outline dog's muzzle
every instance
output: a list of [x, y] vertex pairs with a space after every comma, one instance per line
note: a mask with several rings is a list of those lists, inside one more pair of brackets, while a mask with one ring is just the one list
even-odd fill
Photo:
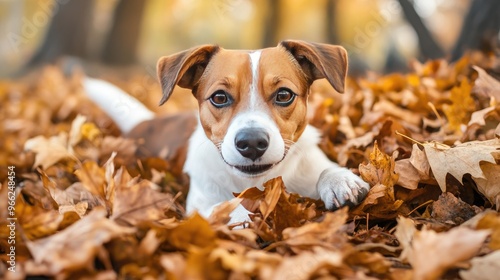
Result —
[[252, 160], [254, 164], [248, 165], [239, 165], [234, 167], [240, 171], [249, 175], [257, 175], [266, 171], [272, 168], [273, 164], [255, 164], [256, 161], [257, 160], [262, 157], [268, 148], [270, 143], [270, 138], [268, 133], [264, 129], [258, 128], [246, 128], [241, 130], [236, 134], [235, 139], [235, 146], [238, 152], [244, 157]]
[[248, 158], [255, 162], [259, 158], [264, 154], [269, 146], [269, 134], [261, 128], [246, 128], [241, 130], [236, 134], [235, 139], [235, 146], [238, 151], [243, 157]]

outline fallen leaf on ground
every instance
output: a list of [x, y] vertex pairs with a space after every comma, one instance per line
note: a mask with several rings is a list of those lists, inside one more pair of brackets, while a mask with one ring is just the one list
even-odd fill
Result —
[[471, 268], [467, 270], [463, 270], [459, 272], [460, 277], [465, 280], [494, 280], [498, 279], [498, 273], [500, 270], [500, 251], [496, 251], [481, 257], [476, 257], [471, 260]]
[[413, 269], [414, 279], [424, 279], [428, 280], [440, 278], [446, 270], [458, 264], [459, 262], [468, 260], [475, 256], [490, 233], [487, 231], [477, 231], [462, 227], [454, 228], [447, 232], [437, 233], [434, 231], [425, 229], [415, 232], [411, 244], [411, 251], [408, 251], [407, 258]]
[[480, 162], [489, 162], [494, 164], [496, 163], [492, 153], [500, 149], [500, 140], [496, 139], [492, 140], [482, 141], [473, 141], [457, 145], [453, 147], [438, 143], [424, 143], [424, 149], [432, 171], [442, 191], [446, 192], [446, 174], [450, 174], [460, 181], [465, 174], [471, 174], [472, 177], [477, 178], [486, 178], [480, 166]]
[[60, 273], [69, 273], [76, 270], [94, 267], [94, 259], [102, 248], [103, 244], [118, 236], [135, 233], [135, 229], [122, 227], [118, 225], [114, 222], [106, 218], [107, 211], [103, 209], [95, 209], [88, 215], [62, 231], [45, 238], [27, 242], [27, 245], [33, 257], [33, 261], [27, 263], [28, 269], [32, 266], [38, 266], [38, 269], [44, 268], [45, 274], [54, 276]]

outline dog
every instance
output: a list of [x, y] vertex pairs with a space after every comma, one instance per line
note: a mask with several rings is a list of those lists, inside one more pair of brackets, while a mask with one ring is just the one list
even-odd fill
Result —
[[[369, 185], [349, 170], [329, 160], [318, 146], [320, 134], [314, 127], [308, 125], [306, 117], [310, 87], [314, 80], [325, 78], [337, 92], [343, 93], [347, 71], [347, 52], [340, 46], [293, 40], [287, 40], [279, 43], [276, 47], [250, 51], [244, 50], [228, 50], [216, 45], [203, 45], [158, 59], [157, 72], [162, 90], [161, 106], [169, 99], [176, 85], [191, 90], [199, 105], [198, 124], [190, 138], [184, 170], [190, 177], [190, 187], [186, 204], [187, 213], [197, 211], [207, 218], [218, 204], [234, 198], [234, 193], [239, 193], [249, 187], [260, 186], [270, 179], [281, 176], [288, 191], [309, 197], [322, 200], [327, 208], [333, 210], [346, 205], [351, 206], [358, 204], [367, 194]], [[154, 115], [140, 103], [129, 97], [123, 97], [126, 93], [103, 81], [87, 78], [84, 83], [88, 95], [109, 114], [124, 132], [128, 132], [141, 123], [153, 119]], [[115, 104], [117, 99], [129, 101], [134, 112], [125, 118], [117, 117]], [[233, 212], [232, 221], [248, 219], [248, 212], [241, 206]]]

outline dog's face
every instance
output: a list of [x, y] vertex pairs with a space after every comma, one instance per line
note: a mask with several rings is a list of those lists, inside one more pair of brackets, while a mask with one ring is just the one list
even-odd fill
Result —
[[168, 99], [175, 85], [192, 89], [193, 95], [198, 99], [201, 124], [207, 136], [217, 147], [223, 159], [238, 174], [248, 176], [260, 176], [284, 159], [290, 146], [298, 140], [307, 124], [306, 116], [309, 88], [314, 79], [327, 78], [337, 91], [343, 92], [344, 82], [347, 69], [347, 58], [345, 50], [338, 46], [308, 43], [300, 41], [283, 41], [277, 47], [254, 51], [246, 51], [226, 50], [216, 46], [208, 45], [195, 48], [170, 56], [161, 58], [158, 63], [158, 73], [164, 94], [161, 105]]

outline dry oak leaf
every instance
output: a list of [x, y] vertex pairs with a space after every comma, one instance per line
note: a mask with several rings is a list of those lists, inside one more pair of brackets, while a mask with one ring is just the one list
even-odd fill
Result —
[[480, 257], [473, 258], [471, 261], [471, 268], [467, 270], [463, 270], [459, 272], [460, 277], [465, 280], [497, 280], [499, 276], [497, 275], [500, 270], [500, 251], [495, 251], [487, 255]]
[[483, 69], [477, 66], [472, 66], [479, 74], [478, 78], [475, 80], [473, 90], [476, 94], [488, 97], [493, 97], [497, 100], [500, 100], [500, 81], [499, 81], [491, 76]]
[[437, 233], [432, 230], [424, 229], [415, 233], [411, 246], [412, 248], [411, 253], [408, 254], [408, 261], [412, 266], [414, 274], [414, 279], [418, 280], [423, 279], [427, 280], [434, 279], [438, 279], [450, 268], [456, 265], [460, 262], [468, 260], [476, 255], [484, 242], [490, 233], [485, 230], [478, 231], [463, 227], [452, 228], [449, 232]]
[[467, 126], [471, 126], [474, 124], [476, 124], [480, 126], [484, 126], [486, 123], [485, 119], [491, 114], [489, 113], [495, 112], [496, 108], [496, 105], [493, 105], [477, 111], [476, 111], [472, 113], [471, 118]]
[[450, 174], [460, 181], [465, 174], [470, 174], [474, 178], [479, 178], [486, 179], [479, 163], [484, 162], [496, 163], [492, 153], [500, 149], [500, 139], [492, 139], [494, 140], [480, 141], [473, 141], [457, 145], [453, 147], [443, 144], [435, 142], [424, 143], [423, 146], [432, 171], [442, 191], [446, 192], [446, 174]]
[[94, 264], [95, 257], [102, 248], [103, 244], [118, 236], [128, 235], [134, 233], [134, 229], [119, 226], [113, 221], [106, 218], [107, 211], [101, 208], [96, 208], [83, 218], [65, 229], [47, 238], [26, 242], [34, 261], [26, 263], [26, 271], [34, 270], [38, 271], [42, 268], [46, 271], [42, 274], [53, 276], [78, 270], [92, 268]]
[[398, 179], [397, 184], [408, 189], [414, 190], [417, 189], [419, 182], [424, 181], [430, 179], [430, 168], [425, 152], [419, 149], [417, 144], [414, 143], [410, 158], [401, 160], [395, 162], [395, 172], [400, 175]]
[[496, 164], [493, 164], [489, 162], [484, 162], [480, 164], [480, 165], [484, 175], [484, 178], [480, 178], [474, 177], [473, 178], [476, 183], [479, 192], [485, 196], [492, 205], [496, 205], [496, 210], [499, 211], [500, 209], [500, 165]]

